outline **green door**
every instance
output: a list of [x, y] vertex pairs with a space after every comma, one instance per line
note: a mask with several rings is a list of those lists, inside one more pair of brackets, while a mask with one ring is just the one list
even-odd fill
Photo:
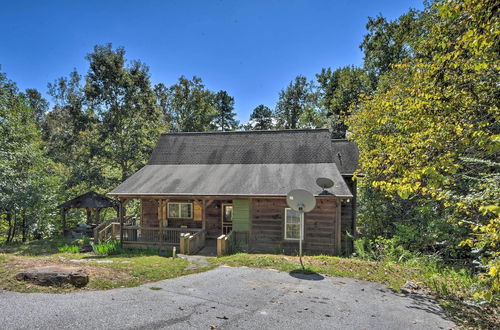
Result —
[[248, 231], [250, 228], [249, 224], [250, 210], [250, 200], [233, 200], [233, 209], [232, 220], [233, 224], [232, 229], [235, 231]]

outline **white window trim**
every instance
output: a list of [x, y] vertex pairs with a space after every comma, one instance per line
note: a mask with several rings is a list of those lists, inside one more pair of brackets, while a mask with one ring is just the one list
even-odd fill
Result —
[[[193, 219], [193, 203], [191, 202], [168, 202], [167, 207], [167, 218], [174, 219]], [[189, 217], [181, 217], [183, 216], [175, 217], [171, 217], [170, 214], [170, 206], [175, 204], [179, 209], [179, 215], [181, 215], [181, 205], [186, 204], [188, 204], [190, 207], [190, 212], [191, 216]]]
[[288, 238], [287, 235], [287, 217], [288, 211], [292, 211], [292, 209], [290, 208], [285, 208], [284, 226], [284, 239], [290, 241], [300, 241], [300, 237], [298, 238]]

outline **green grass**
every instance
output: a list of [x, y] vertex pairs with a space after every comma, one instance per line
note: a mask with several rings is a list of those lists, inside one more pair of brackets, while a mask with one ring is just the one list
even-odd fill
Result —
[[67, 244], [59, 248], [58, 249], [59, 252], [74, 253], [79, 253], [79, 247], [76, 245], [67, 245]]
[[60, 253], [59, 248], [60, 248], [66, 245], [76, 245], [78, 240], [61, 237], [56, 237], [54, 238], [32, 241], [25, 243], [12, 243], [8, 244], [0, 245], [0, 253], [5, 253], [24, 256], [40, 256]]
[[[306, 270], [313, 272], [334, 276], [355, 278], [384, 284], [394, 290], [399, 291], [402, 285], [409, 279], [414, 279], [416, 274], [414, 270], [405, 268], [395, 264], [386, 264], [350, 258], [344, 258], [328, 256], [308, 256], [303, 258]], [[257, 268], [269, 268], [287, 272], [299, 269], [301, 266], [297, 257], [278, 255], [257, 255], [240, 253], [238, 254], [217, 258], [213, 262], [217, 264], [224, 264], [237, 267], [242, 266]]]
[[111, 242], [107, 242], [93, 245], [93, 251], [96, 255], [105, 256], [115, 253], [119, 247], [120, 242], [114, 241], [109, 241]]
[[[103, 245], [105, 248], [98, 249], [99, 255], [92, 253], [79, 253], [77, 244], [79, 244], [78, 240], [59, 238], [55, 238], [19, 244], [0, 245], [0, 289], [23, 292], [45, 292], [56, 293], [86, 290], [98, 290], [137, 286], [143, 284], [213, 269], [214, 265], [193, 268], [188, 266], [189, 262], [180, 258], [171, 258], [171, 250], [160, 251], [156, 249], [140, 250], [122, 249], [116, 243]], [[70, 286], [58, 287], [45, 287], [15, 280], [15, 275], [21, 271], [34, 267], [52, 265], [85, 269], [90, 276], [89, 284], [81, 289]]]

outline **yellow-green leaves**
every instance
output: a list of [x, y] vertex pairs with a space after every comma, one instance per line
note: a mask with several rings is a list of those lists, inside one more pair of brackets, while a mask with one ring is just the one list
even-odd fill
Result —
[[361, 151], [360, 160], [363, 169], [373, 186], [383, 191], [389, 196], [407, 199], [417, 195], [442, 203], [449, 210], [452, 220], [469, 227], [470, 237], [465, 243], [484, 254], [483, 262], [488, 264], [489, 270], [485, 275], [492, 288], [498, 288], [498, 270], [500, 221], [499, 220], [500, 180], [498, 159], [500, 126], [498, 122], [500, 118], [500, 84], [498, 68], [500, 61], [500, 19], [494, 1], [470, 0], [437, 1], [430, 12], [426, 34], [415, 45], [415, 54], [410, 58], [396, 65], [379, 81], [384, 81], [384, 86], [370, 97], [362, 97], [349, 122], [352, 137], [358, 144]]

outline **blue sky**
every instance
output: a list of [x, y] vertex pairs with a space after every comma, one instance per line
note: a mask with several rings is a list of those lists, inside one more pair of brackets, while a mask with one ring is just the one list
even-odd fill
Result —
[[0, 0], [0, 30], [2, 34], [0, 45], [0, 63], [3, 71], [22, 88], [36, 88], [46, 94], [47, 83], [67, 74], [75, 67], [82, 75], [87, 71], [87, 62], [84, 58], [94, 45], [111, 42], [115, 46], [125, 46], [128, 60], [139, 59], [149, 66], [153, 83], [162, 82], [170, 86], [182, 75], [189, 77], [196, 75], [202, 78], [208, 88], [215, 91], [223, 89], [235, 98], [235, 106], [239, 121], [246, 122], [253, 108], [262, 103], [273, 108], [278, 98], [278, 93], [299, 73], [311, 79], [323, 68], [362, 64], [362, 54], [359, 48], [365, 30], [366, 18], [380, 13], [389, 18], [396, 18], [410, 8], [422, 9], [422, 0], [374, 0], [326, 1], [284, 0], [152, 1], [77, 0], [47, 1]]

